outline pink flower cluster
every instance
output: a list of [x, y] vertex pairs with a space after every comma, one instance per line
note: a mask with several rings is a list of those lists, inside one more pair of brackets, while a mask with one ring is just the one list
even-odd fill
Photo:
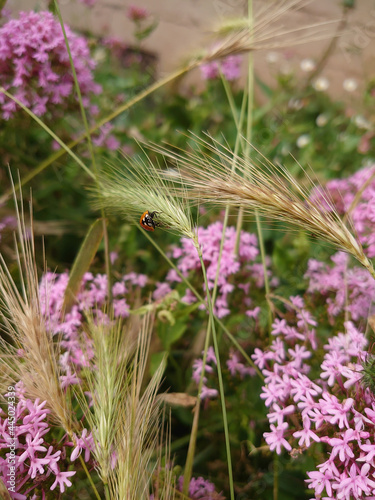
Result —
[[225, 78], [229, 81], [233, 81], [239, 78], [241, 73], [241, 69], [242, 57], [239, 55], [233, 55], [229, 56], [221, 61], [214, 61], [204, 64], [200, 66], [202, 76], [206, 80], [213, 80], [219, 78], [221, 72]]
[[289, 323], [284, 318], [274, 320], [272, 333], [276, 338], [267, 350], [256, 349], [252, 357], [266, 378], [261, 396], [269, 410], [270, 432], [265, 432], [264, 437], [271, 450], [279, 454], [285, 449], [295, 457], [316, 443], [324, 443], [328, 451], [328, 459], [317, 466], [316, 470], [308, 472], [308, 487], [314, 490], [316, 499], [354, 499], [375, 498], [375, 398], [373, 393], [361, 384], [362, 364], [367, 358], [365, 336], [350, 322], [345, 323], [345, 332], [330, 338], [324, 348], [326, 353], [321, 361], [319, 377], [314, 379], [310, 376], [311, 368], [317, 361], [314, 354], [317, 350], [314, 327], [317, 323], [306, 309], [301, 297], [291, 297], [292, 306], [288, 312]]
[[[192, 478], [189, 485], [189, 489], [188, 494], [190, 499], [211, 500], [225, 500], [221, 493], [216, 492], [214, 484], [209, 481], [201, 477], [196, 478]], [[182, 491], [183, 487], [183, 476], [181, 476], [178, 482], [179, 490]]]
[[[82, 337], [84, 333], [81, 328], [84, 321], [84, 314], [88, 311], [101, 321], [110, 322], [110, 317], [101, 311], [108, 297], [108, 284], [107, 275], [86, 273], [83, 278], [80, 291], [77, 296], [77, 302], [66, 315], [62, 317], [62, 312], [65, 292], [69, 279], [68, 273], [56, 274], [49, 272], [43, 276], [40, 284], [39, 291], [42, 313], [45, 317], [49, 330], [54, 334], [64, 334], [60, 346], [67, 351], [60, 357], [60, 362], [63, 373], [61, 377], [61, 383], [63, 388], [79, 383], [76, 372], [83, 367], [87, 367], [93, 354], [91, 344], [88, 338], [85, 339], [85, 351], [82, 350]], [[125, 317], [129, 316], [129, 307], [126, 297], [133, 294], [135, 287], [143, 288], [147, 282], [147, 276], [140, 274], [130, 273], [123, 276], [121, 280], [114, 283], [112, 287], [112, 302], [114, 318]]]
[[[202, 400], [207, 399], [212, 399], [217, 398], [218, 394], [217, 389], [210, 388], [206, 385], [208, 380], [206, 374], [210, 374], [214, 372], [214, 369], [212, 365], [216, 366], [217, 362], [213, 347], [211, 346], [208, 348], [206, 362], [204, 369], [203, 386], [202, 385], [201, 398]], [[198, 358], [194, 361], [192, 369], [192, 378], [198, 387], [201, 376], [203, 368], [203, 359]]]
[[[359, 189], [373, 176], [374, 177], [364, 191], [359, 202], [354, 209], [351, 215], [355, 230], [361, 243], [364, 247], [367, 254], [370, 258], [375, 257], [375, 164], [374, 166], [363, 168], [347, 179], [336, 179], [328, 182], [324, 191], [316, 189], [311, 197], [319, 204], [324, 206], [328, 211], [332, 211], [332, 205], [340, 215], [346, 214], [350, 207]], [[326, 203], [328, 198], [330, 203]]]
[[367, 270], [359, 266], [349, 267], [349, 256], [344, 253], [340, 252], [332, 256], [333, 266], [327, 264], [316, 260], [311, 259], [308, 264], [308, 269], [305, 275], [309, 280], [309, 286], [308, 291], [312, 293], [317, 292], [326, 298], [327, 308], [329, 314], [332, 318], [344, 311], [348, 313], [353, 321], [365, 320], [374, 313], [375, 291], [375, 282]]
[[138, 22], [143, 20], [147, 18], [149, 14], [146, 8], [135, 5], [129, 5], [128, 9], [126, 14], [129, 19], [134, 22]]
[[[66, 109], [69, 101], [69, 97], [73, 94], [74, 84], [67, 50], [60, 24], [49, 11], [34, 12], [20, 12], [19, 19], [10, 20], [0, 28], [0, 84], [37, 115], [41, 116], [48, 112], [54, 115]], [[102, 88], [94, 82], [92, 72], [96, 63], [91, 59], [86, 39], [73, 33], [68, 26], [65, 26], [83, 100], [85, 107], [90, 106], [90, 98], [92, 94], [98, 94]], [[17, 105], [0, 93], [0, 104], [3, 117], [8, 119], [14, 115]]]
[[[27, 500], [36, 486], [40, 488], [44, 499], [45, 495], [44, 487], [54, 490], [58, 485], [62, 494], [72, 484], [69, 478], [74, 475], [75, 471], [61, 472], [58, 463], [62, 457], [61, 450], [55, 451], [54, 447], [46, 442], [44, 437], [50, 430], [46, 417], [51, 411], [45, 408], [45, 402], [40, 403], [38, 399], [34, 402], [25, 398], [22, 393], [22, 384], [18, 383], [16, 393], [18, 400], [11, 415], [7, 415], [0, 409], [0, 447], [4, 452], [4, 458], [0, 457], [0, 477], [6, 486], [9, 478], [9, 464], [13, 464], [15, 473], [15, 487], [9, 491], [11, 497], [17, 500]], [[15, 456], [11, 456], [10, 447], [14, 437], [16, 444]]]
[[[264, 284], [264, 276], [262, 264], [254, 262], [259, 253], [256, 236], [245, 231], [241, 232], [238, 258], [235, 254], [236, 231], [234, 227], [227, 227], [224, 236], [224, 243], [218, 278], [218, 292], [215, 304], [215, 313], [220, 319], [230, 313], [229, 304], [230, 294], [236, 290], [243, 294], [240, 303], [248, 307], [248, 316], [256, 317], [259, 312], [259, 308], [251, 309], [252, 301], [249, 294], [251, 280], [256, 288], [262, 288]], [[206, 267], [209, 290], [213, 289], [218, 267], [220, 247], [223, 234], [223, 226], [221, 222], [216, 222], [206, 228], [198, 227], [198, 240], [202, 250], [203, 259]], [[190, 239], [182, 238], [180, 247], [174, 247], [172, 251], [172, 257], [178, 259], [177, 266], [184, 276], [188, 276], [191, 271], [200, 272], [201, 264], [195, 247]], [[166, 281], [170, 283], [182, 281], [172, 269], [168, 274]], [[187, 290], [183, 300], [189, 304], [196, 300], [191, 291]], [[233, 281], [241, 270], [241, 283], [236, 287]], [[272, 284], [277, 283], [272, 280]]]

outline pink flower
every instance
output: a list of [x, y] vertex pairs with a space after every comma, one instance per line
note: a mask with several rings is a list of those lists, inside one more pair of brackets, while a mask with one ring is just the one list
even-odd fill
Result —
[[338, 498], [349, 498], [352, 496], [357, 499], [363, 498], [363, 494], [369, 495], [375, 487], [375, 482], [367, 476], [370, 469], [370, 464], [365, 464], [360, 468], [354, 462], [350, 468], [349, 472], [349, 476], [343, 479], [337, 484], [333, 485], [333, 488], [338, 490]]
[[295, 413], [295, 407], [294, 405], [290, 405], [284, 408], [280, 408], [275, 402], [272, 406], [274, 410], [274, 411], [267, 414], [268, 419], [270, 423], [277, 423], [278, 426], [282, 424], [284, 419], [284, 416]]
[[348, 458], [353, 458], [354, 454], [352, 449], [349, 445], [350, 441], [356, 440], [358, 435], [357, 432], [352, 429], [349, 429], [342, 435], [342, 439], [338, 438], [328, 438], [327, 441], [332, 447], [331, 458], [332, 460], [337, 454], [341, 462], [343, 462]]
[[88, 433], [87, 428], [83, 429], [81, 437], [79, 438], [75, 435], [76, 441], [76, 446], [72, 452], [70, 460], [73, 461], [77, 459], [80, 455], [83, 449], [85, 450], [85, 455], [84, 459], [87, 463], [90, 457], [90, 453], [94, 448], [94, 441], [92, 435]]
[[65, 489], [65, 487], [69, 487], [73, 484], [72, 483], [68, 478], [76, 474], [76, 471], [62, 472], [59, 470], [56, 475], [56, 478], [54, 482], [50, 488], [50, 490], [54, 490], [55, 489], [57, 485], [59, 485], [61, 493], [64, 493]]
[[205, 80], [210, 80], [217, 79], [220, 75], [220, 71], [228, 81], [232, 81], [237, 79], [240, 77], [241, 69], [242, 57], [238, 55], [232, 55], [234, 56], [229, 56], [221, 61], [212, 61], [208, 63], [202, 64], [200, 67], [202, 75]]
[[[0, 29], [0, 84], [39, 116], [45, 114], [47, 110], [55, 115], [62, 114], [75, 97], [73, 93], [73, 79], [68, 55], [60, 24], [49, 11], [37, 12], [20, 12], [19, 18], [8, 21]], [[85, 38], [76, 35], [65, 25], [66, 32], [70, 47], [84, 103], [87, 107], [92, 94], [100, 93], [101, 87], [94, 82], [92, 72], [95, 66], [94, 62], [90, 57], [88, 45]], [[0, 98], [0, 105], [4, 119], [10, 119], [18, 108], [2, 94]]]
[[286, 440], [284, 437], [284, 431], [288, 428], [288, 424], [285, 422], [280, 425], [276, 426], [272, 424], [270, 426], [272, 432], [265, 432], [263, 435], [266, 441], [269, 446], [271, 451], [276, 450], [276, 454], [281, 454], [281, 449], [282, 445], [288, 452], [292, 449], [291, 445]]
[[129, 5], [128, 9], [126, 14], [129, 19], [133, 21], [138, 22], [145, 19], [149, 16], [147, 9], [145, 8], [134, 5]]
[[300, 446], [304, 446], [309, 447], [310, 445], [311, 439], [312, 439], [317, 442], [321, 441], [320, 440], [316, 433], [314, 433], [310, 428], [311, 424], [309, 418], [305, 417], [304, 419], [303, 417], [303, 428], [301, 431], [297, 431], [292, 434], [296, 438], [300, 438], [298, 442], [299, 447]]

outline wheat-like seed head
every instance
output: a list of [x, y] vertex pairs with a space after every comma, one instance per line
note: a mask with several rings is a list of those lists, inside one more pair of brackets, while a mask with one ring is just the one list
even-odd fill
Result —
[[210, 50], [202, 51], [191, 58], [190, 62], [202, 64], [234, 55], [263, 50], [279, 49], [331, 38], [333, 34], [333, 25], [339, 21], [337, 19], [294, 27], [286, 28], [285, 25], [291, 12], [299, 10], [309, 4], [312, 0], [282, 0], [275, 2], [263, 2], [262, 5], [257, 5], [254, 14], [254, 19], [250, 21], [247, 17], [229, 19], [225, 21], [215, 29], [215, 34], [221, 37]]
[[116, 464], [109, 477], [109, 487], [111, 494], [111, 498], [121, 500], [125, 498], [131, 500], [140, 500], [149, 498], [150, 479], [157, 463], [152, 464], [152, 457], [157, 450], [160, 436], [161, 414], [161, 408], [157, 400], [157, 393], [165, 367], [165, 358], [161, 363], [151, 379], [145, 387], [146, 368], [148, 364], [148, 359], [152, 325], [149, 314], [144, 319], [139, 332], [136, 350], [131, 362], [127, 364], [127, 378], [123, 380], [118, 410], [114, 415], [117, 421], [116, 431], [114, 437], [114, 449], [116, 453]]
[[21, 283], [19, 290], [11, 275], [4, 258], [0, 254], [0, 312], [5, 332], [10, 338], [10, 343], [0, 336], [0, 369], [2, 373], [6, 372], [13, 384], [22, 380], [26, 397], [47, 402], [47, 406], [51, 411], [51, 418], [65, 430], [68, 434], [72, 436], [73, 428], [77, 426], [60, 383], [59, 353], [59, 342], [55, 342], [52, 332], [48, 329], [48, 319], [42, 313], [39, 292], [38, 275], [36, 267], [31, 208], [30, 202], [31, 226], [30, 232], [26, 227], [22, 204], [20, 213], [16, 202], [18, 222], [18, 242], [16, 238], [16, 252]]
[[99, 183], [100, 192], [95, 192], [95, 206], [104, 206], [107, 212], [118, 215], [138, 225], [141, 215], [147, 210], [151, 212], [157, 212], [155, 219], [159, 228], [173, 232], [196, 241], [196, 232], [193, 226], [188, 205], [183, 197], [177, 198], [171, 194], [170, 182], [162, 178], [159, 171], [147, 156], [146, 160], [127, 158], [125, 163], [120, 167], [108, 166], [107, 170], [100, 174]]
[[[303, 229], [355, 257], [375, 277], [373, 266], [364, 254], [362, 246], [345, 225], [327, 198], [325, 202], [331, 206], [329, 211], [310, 199], [308, 191], [297, 182], [285, 168], [273, 164], [265, 159], [261, 164], [256, 164], [252, 160], [235, 155], [227, 148], [221, 146], [215, 141], [208, 142], [195, 137], [198, 146], [206, 150], [195, 152], [181, 152], [153, 145], [150, 148], [163, 154], [179, 165], [180, 173], [179, 182], [183, 183], [186, 196], [198, 203], [211, 203], [217, 205], [241, 206], [246, 212], [256, 209], [268, 217]], [[236, 166], [236, 172], [231, 168], [234, 162]]]

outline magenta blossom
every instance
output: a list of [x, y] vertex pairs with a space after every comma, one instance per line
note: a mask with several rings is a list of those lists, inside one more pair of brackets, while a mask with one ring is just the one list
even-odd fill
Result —
[[[13, 19], [4, 24], [0, 29], [0, 84], [37, 115], [41, 116], [49, 112], [54, 115], [58, 113], [62, 114], [74, 97], [74, 83], [67, 50], [60, 24], [51, 13], [46, 11], [36, 12], [20, 12], [19, 19]], [[67, 36], [84, 104], [87, 108], [90, 103], [91, 96], [100, 92], [101, 87], [94, 82], [92, 72], [96, 64], [91, 57], [86, 39], [73, 33], [68, 26], [65, 26]], [[11, 118], [17, 110], [17, 105], [0, 93], [0, 108], [5, 119]]]

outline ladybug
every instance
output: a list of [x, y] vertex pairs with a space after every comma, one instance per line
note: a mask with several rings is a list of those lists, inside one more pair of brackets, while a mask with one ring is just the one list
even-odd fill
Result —
[[142, 215], [140, 219], [140, 224], [145, 230], [154, 232], [155, 228], [155, 227], [159, 225], [154, 219], [155, 215], [159, 212], [153, 211], [155, 212], [149, 212], [147, 209]]

